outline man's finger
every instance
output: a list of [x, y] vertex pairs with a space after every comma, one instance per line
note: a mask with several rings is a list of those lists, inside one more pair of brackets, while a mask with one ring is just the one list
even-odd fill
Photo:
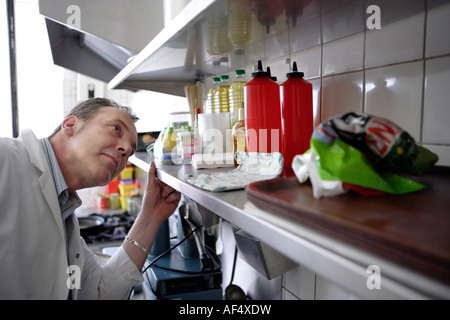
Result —
[[150, 165], [150, 169], [148, 173], [147, 187], [148, 186], [154, 185], [153, 184], [155, 180], [156, 174], [156, 166], [154, 162], [151, 162]]
[[162, 196], [165, 198], [167, 198], [167, 196], [169, 196], [172, 192], [176, 192], [174, 191], [176, 190], [171, 187], [167, 185], [163, 188], [162, 192]]
[[165, 199], [168, 203], [173, 203], [178, 204], [181, 198], [181, 193], [178, 192], [174, 190], [174, 191], [169, 194]]

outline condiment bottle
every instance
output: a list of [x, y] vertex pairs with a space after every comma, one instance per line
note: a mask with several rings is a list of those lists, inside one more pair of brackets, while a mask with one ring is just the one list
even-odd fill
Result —
[[194, 131], [191, 131], [191, 127], [189, 126], [184, 126], [177, 134], [177, 140], [176, 138], [177, 146], [177, 152], [180, 157], [182, 161], [182, 163], [190, 163], [191, 161], [192, 156], [194, 152]]
[[282, 121], [282, 153], [284, 157], [284, 167], [291, 168], [293, 159], [295, 155], [306, 153], [310, 146], [310, 141], [313, 130], [313, 108], [312, 87], [311, 83], [303, 79], [304, 75], [303, 72], [298, 72], [296, 61], [293, 64], [293, 71], [287, 74], [287, 79], [284, 83], [280, 85], [280, 98]]
[[[164, 135], [163, 140], [163, 154], [170, 154], [173, 152], [175, 152], [176, 154], [176, 137], [172, 136], [174, 135], [174, 132], [173, 127], [169, 127], [167, 131]], [[175, 147], [175, 150], [172, 149], [174, 149]]]
[[246, 44], [250, 41], [252, 34], [252, 17], [251, 4], [249, 1], [235, 0], [228, 0], [228, 37], [230, 41], [234, 48], [234, 52], [236, 55], [240, 55], [244, 54], [244, 48]]
[[269, 78], [268, 72], [263, 71], [261, 61], [258, 61], [258, 71], [251, 74], [253, 79], [244, 86], [245, 108], [246, 138], [246, 147], [248, 152], [260, 152], [264, 153], [281, 152], [281, 123], [280, 100], [280, 94], [279, 85]]
[[[232, 129], [232, 133], [234, 145], [233, 153], [235, 153], [239, 151], [245, 152], [246, 140], [245, 128], [245, 124], [244, 117], [245, 117], [244, 108], [239, 108], [238, 113], [238, 122], [236, 122]], [[240, 162], [240, 161], [235, 159], [234, 162], [235, 162], [235, 166], [241, 163]]]
[[199, 138], [198, 120], [198, 116], [201, 112], [201, 110], [200, 108], [196, 108], [195, 112], [196, 112], [194, 127], [193, 132], [193, 153], [196, 154], [200, 154], [202, 153], [201, 146]]
[[215, 104], [215, 108], [216, 112], [229, 112], [229, 87], [230, 89], [229, 80], [229, 76], [227, 75], [221, 75], [220, 78], [220, 83], [218, 87], [217, 88]]
[[208, 113], [212, 113], [216, 112], [215, 98], [215, 94], [217, 90], [217, 87], [220, 82], [220, 77], [212, 77], [213, 83], [213, 85], [209, 90], [207, 94], [207, 105], [206, 112]]
[[245, 80], [245, 70], [238, 69], [240, 70], [235, 70], [236, 79], [231, 85], [229, 89], [229, 101], [231, 121], [232, 127], [238, 120], [238, 111], [240, 108], [244, 108], [244, 86], [247, 82]]

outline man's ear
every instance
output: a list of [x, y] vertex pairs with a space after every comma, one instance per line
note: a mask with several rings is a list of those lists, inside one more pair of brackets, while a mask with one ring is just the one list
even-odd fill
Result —
[[61, 129], [66, 135], [71, 136], [75, 133], [75, 130], [79, 120], [76, 116], [70, 116], [65, 119], [64, 120], [61, 125]]

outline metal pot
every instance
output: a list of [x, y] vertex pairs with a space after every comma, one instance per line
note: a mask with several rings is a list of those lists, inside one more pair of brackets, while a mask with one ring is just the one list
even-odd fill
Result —
[[98, 215], [93, 214], [93, 215], [88, 216], [84, 217], [78, 217], [79, 224], [80, 230], [80, 234], [82, 237], [90, 235], [94, 235], [99, 233], [105, 230], [105, 225], [104, 227], [105, 220], [104, 218]]

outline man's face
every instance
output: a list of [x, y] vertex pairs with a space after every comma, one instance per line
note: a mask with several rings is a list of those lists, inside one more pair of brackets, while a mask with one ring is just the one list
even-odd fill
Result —
[[72, 153], [76, 158], [77, 165], [84, 180], [83, 187], [106, 185], [122, 171], [126, 167], [129, 157], [135, 152], [137, 143], [137, 132], [134, 124], [130, 117], [124, 112], [111, 107], [102, 107], [97, 114], [87, 121], [78, 119], [79, 123], [75, 130], [70, 143]]

